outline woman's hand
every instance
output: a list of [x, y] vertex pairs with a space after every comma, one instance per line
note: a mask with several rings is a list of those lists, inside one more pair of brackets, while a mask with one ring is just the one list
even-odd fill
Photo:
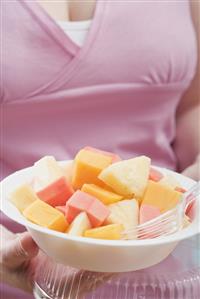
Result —
[[195, 163], [194, 163], [190, 166], [185, 169], [182, 173], [182, 174], [192, 178], [193, 179], [197, 181], [200, 180], [200, 155], [199, 155], [196, 160]]
[[32, 282], [35, 270], [34, 266], [33, 259], [38, 253], [38, 248], [28, 232], [23, 233], [19, 234], [14, 234], [1, 225], [0, 224], [1, 234], [0, 255], [0, 259], [1, 265], [0, 263], [1, 275], [1, 282], [4, 282], [28, 292], [32, 292]]

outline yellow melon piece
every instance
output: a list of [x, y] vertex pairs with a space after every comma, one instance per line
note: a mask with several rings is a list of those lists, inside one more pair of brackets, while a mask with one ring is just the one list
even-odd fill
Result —
[[124, 230], [123, 225], [119, 224], [109, 224], [111, 225], [102, 226], [97, 228], [91, 229], [85, 231], [84, 236], [90, 238], [102, 239], [113, 240], [117, 240], [121, 239], [122, 234], [123, 230]]
[[90, 183], [102, 186], [104, 185], [98, 178], [98, 176], [103, 169], [104, 169], [112, 163], [112, 157], [107, 156], [94, 152], [82, 149], [76, 156], [74, 162], [74, 168], [72, 178], [72, 184], [75, 190], [76, 189], [81, 189], [82, 185], [86, 183]]
[[158, 207], [161, 213], [165, 212], [173, 208], [180, 202], [182, 195], [182, 193], [174, 190], [167, 186], [159, 183], [160, 182], [156, 182], [149, 180], [148, 185], [143, 198], [142, 200], [142, 204], [152, 205], [153, 206]]
[[91, 228], [91, 225], [86, 213], [84, 212], [82, 212], [74, 219], [70, 226], [68, 230], [68, 234], [74, 236], [83, 236], [85, 231]]
[[82, 191], [91, 195], [95, 197], [101, 201], [106, 205], [114, 203], [119, 201], [123, 199], [123, 196], [117, 194], [113, 192], [107, 190], [94, 184], [84, 184], [82, 187], [81, 191]]
[[124, 228], [124, 236], [126, 236], [126, 238], [132, 239], [136, 239], [137, 237], [137, 233], [136, 228], [138, 224], [139, 220], [139, 210], [138, 201], [134, 199], [129, 199], [127, 200], [123, 200], [119, 202], [112, 204], [108, 206], [111, 212], [107, 219], [107, 223], [112, 224], [122, 224]]
[[181, 187], [180, 184], [173, 175], [169, 174], [167, 174], [163, 176], [159, 182], [159, 183], [168, 187], [172, 189], [175, 189], [177, 187]]
[[62, 232], [65, 232], [68, 226], [68, 224], [64, 216], [61, 212], [42, 201], [40, 200], [36, 200], [23, 211], [23, 215], [30, 221], [43, 227]]
[[36, 162], [35, 163], [33, 167], [33, 171], [35, 179], [34, 180], [34, 188], [37, 192], [38, 191], [45, 188], [48, 185], [52, 183], [57, 180], [64, 175], [64, 171], [63, 170], [59, 165], [55, 158], [52, 156], [45, 156]]
[[20, 212], [23, 212], [28, 206], [34, 202], [34, 201], [39, 199], [30, 185], [26, 184], [22, 184], [24, 185], [19, 186], [15, 191], [11, 193], [10, 198], [10, 199]]
[[140, 156], [135, 158], [118, 162], [113, 164], [109, 166], [100, 173], [99, 178], [116, 192], [121, 195], [126, 196], [131, 196], [135, 195], [137, 197], [141, 197], [143, 194], [147, 185], [149, 175], [151, 159], [145, 156]]

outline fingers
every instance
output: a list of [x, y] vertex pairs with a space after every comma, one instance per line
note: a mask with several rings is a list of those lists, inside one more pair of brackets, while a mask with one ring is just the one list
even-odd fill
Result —
[[36, 256], [38, 252], [38, 248], [36, 244], [33, 240], [28, 232], [27, 232], [20, 234], [14, 239], [6, 241], [5, 236], [4, 237], [4, 241], [5, 243], [1, 249], [1, 260], [2, 264], [10, 269], [16, 269], [22, 265], [25, 262]]

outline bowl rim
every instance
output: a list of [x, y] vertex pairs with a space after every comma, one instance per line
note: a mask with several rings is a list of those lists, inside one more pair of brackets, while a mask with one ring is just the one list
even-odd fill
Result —
[[[42, 227], [29, 221], [24, 218], [14, 205], [10, 202], [20, 215], [19, 219], [15, 217], [11, 217], [6, 206], [6, 202], [10, 200], [8, 198], [3, 201], [3, 196], [1, 196], [1, 204], [0, 208], [3, 213], [8, 217], [14, 221], [17, 222], [26, 227], [26, 229], [30, 231], [33, 230], [41, 233], [60, 238], [65, 240], [83, 243], [93, 245], [107, 246], [116, 247], [129, 247], [136, 246], [134, 247], [143, 246], [152, 246], [166, 244], [174, 242], [178, 242], [184, 239], [189, 238], [199, 233], [200, 233], [200, 205], [199, 200], [198, 202], [197, 209], [199, 213], [197, 211], [195, 219], [191, 225], [185, 228], [180, 231], [168, 236], [164, 236], [157, 239], [133, 240], [110, 240], [98, 239], [67, 235], [69, 234], [47, 229], [49, 228]], [[7, 183], [10, 179], [16, 176], [25, 172], [29, 173], [32, 170], [33, 166], [19, 170], [15, 172], [3, 179], [0, 183], [0, 190], [2, 195], [3, 188]], [[152, 165], [155, 168], [161, 171], [174, 174], [179, 177], [181, 177], [188, 181], [188, 183], [192, 185], [196, 182], [191, 179], [169, 169]], [[66, 166], [72, 162], [72, 160], [66, 160], [62, 161], [59, 161], [59, 165]]]

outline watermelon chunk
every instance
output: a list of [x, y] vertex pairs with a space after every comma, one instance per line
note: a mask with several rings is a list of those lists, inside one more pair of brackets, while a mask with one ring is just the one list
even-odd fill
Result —
[[42, 200], [53, 207], [65, 205], [67, 200], [71, 197], [74, 192], [74, 191], [71, 186], [64, 177], [62, 177], [60, 178], [43, 189], [38, 192], [37, 191], [37, 196]]
[[66, 204], [67, 209], [68, 207], [66, 214], [67, 220], [68, 220], [70, 224], [78, 214], [87, 210], [92, 203], [94, 199], [93, 197], [79, 190], [77, 190], [71, 197], [67, 203]]
[[68, 222], [71, 223], [78, 214], [82, 212], [86, 212], [89, 219], [91, 223], [92, 227], [97, 227], [101, 225], [106, 219], [109, 216], [110, 212], [109, 210], [101, 201], [94, 197], [86, 193], [79, 190], [77, 190], [72, 196], [67, 203], [66, 206], [68, 209], [66, 213], [66, 217]]

